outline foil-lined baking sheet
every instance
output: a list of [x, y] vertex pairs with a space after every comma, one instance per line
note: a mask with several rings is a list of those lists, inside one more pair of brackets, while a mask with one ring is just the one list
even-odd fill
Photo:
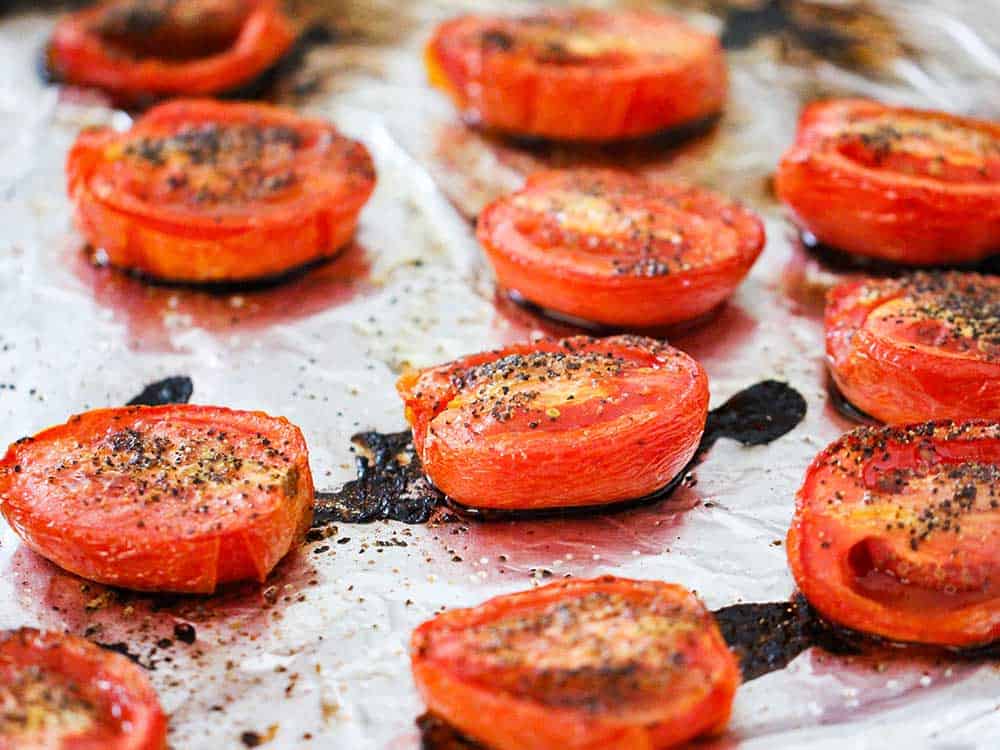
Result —
[[[497, 143], [460, 125], [447, 102], [425, 85], [419, 52], [434, 23], [464, 9], [517, 10], [531, 4], [437, 1], [297, 0], [290, 5], [306, 27], [325, 30], [273, 84], [270, 98], [331, 120], [367, 145], [376, 159], [380, 184], [364, 213], [356, 243], [339, 259], [277, 287], [220, 294], [148, 284], [90, 263], [70, 222], [62, 164], [79, 128], [99, 122], [126, 128], [130, 116], [104, 107], [99, 96], [45, 85], [37, 74], [38, 53], [59, 11], [26, 2], [0, 8], [0, 442], [10, 442], [88, 408], [125, 403], [150, 382], [173, 374], [192, 377], [195, 401], [284, 414], [305, 431], [318, 488], [336, 489], [355, 475], [351, 436], [363, 430], [397, 431], [405, 426], [392, 383], [403, 368], [431, 364], [500, 343], [572, 330], [497, 299], [469, 222], [483, 204], [541, 165], [606, 164], [694, 181], [742, 199], [767, 219], [768, 248], [731, 303], [706, 325], [671, 341], [702, 361], [710, 375], [713, 405], [763, 378], [786, 380], [808, 399], [809, 413], [799, 428], [770, 445], [747, 448], [722, 439], [695, 470], [696, 481], [658, 504], [588, 518], [480, 523], [338, 525], [288, 558], [265, 585], [236, 586], [210, 598], [136, 596], [82, 582], [27, 551], [0, 521], [0, 628], [29, 624], [78, 633], [127, 652], [146, 666], [170, 717], [174, 750], [210, 750], [245, 747], [410, 750], [421, 745], [414, 719], [423, 711], [410, 679], [407, 644], [412, 628], [441, 608], [468, 604], [565, 576], [618, 575], [676, 581], [696, 590], [710, 607], [787, 599], [793, 590], [782, 544], [802, 474], [815, 452], [852, 425], [829, 405], [822, 361], [822, 292], [845, 273], [804, 250], [771, 193], [771, 174], [804, 102], [826, 95], [859, 95], [1000, 119], [1000, 3], [969, 0], [744, 0], [662, 3], [723, 36], [728, 48], [733, 90], [720, 123], [680, 145], [664, 139], [626, 147], [575, 149], [550, 145]], [[812, 648], [785, 667], [741, 687], [728, 734], [700, 746], [713, 749], [870, 748], [957, 750], [1000, 747], [1000, 674], [993, 663], [909, 655], [846, 658]]]

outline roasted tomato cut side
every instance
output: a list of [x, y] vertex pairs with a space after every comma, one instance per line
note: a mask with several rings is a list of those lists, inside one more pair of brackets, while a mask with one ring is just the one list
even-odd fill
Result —
[[1000, 279], [969, 273], [918, 273], [898, 279], [868, 279], [841, 283], [830, 292], [826, 313], [826, 344], [828, 365], [836, 384], [851, 403], [876, 418], [889, 423], [906, 423], [942, 419], [963, 420], [981, 418], [1000, 421]]
[[763, 223], [751, 212], [722, 197], [694, 187], [667, 184], [611, 171], [576, 170], [545, 172], [529, 177], [526, 187], [489, 205], [479, 217], [477, 234], [495, 270], [501, 286], [550, 311], [609, 326], [636, 329], [654, 328], [699, 318], [727, 299], [746, 275], [765, 244]]
[[275, 0], [108, 0], [68, 16], [57, 24], [46, 53], [49, 70], [61, 82], [104, 89], [121, 105], [135, 105], [173, 96], [205, 96], [229, 92], [253, 82], [275, 65], [294, 43], [294, 30]]
[[894, 640], [956, 647], [986, 644], [1000, 637], [1000, 425], [983, 422], [932, 422], [909, 426], [856, 429], [831, 445], [815, 459], [798, 494], [795, 517], [788, 538], [788, 554], [792, 572], [802, 592], [822, 615], [841, 625]]
[[903, 264], [924, 265], [971, 263], [1000, 251], [1000, 125], [936, 112], [896, 108], [865, 100], [833, 100], [810, 105], [802, 115], [795, 144], [783, 157], [776, 176], [776, 189], [781, 199], [789, 205], [801, 225], [823, 243], [846, 252]]
[[123, 134], [105, 128], [82, 132], [67, 159], [68, 191], [75, 205], [77, 223], [90, 245], [104, 253], [111, 264], [163, 280], [190, 282], [234, 282], [274, 277], [334, 254], [352, 239], [359, 213], [375, 186], [373, 163], [364, 146], [341, 135], [327, 122], [305, 119], [289, 111], [260, 105], [191, 100], [171, 102], [152, 109]]
[[580, 9], [561, 9], [517, 17], [463, 16], [444, 23], [437, 29], [425, 52], [430, 81], [445, 91], [468, 121], [486, 128], [512, 134], [562, 140], [607, 141], [639, 137], [707, 118], [721, 111], [727, 90], [727, 68], [719, 40], [671, 17], [648, 12], [604, 12]]
[[660, 490], [679, 474], [694, 455], [705, 426], [708, 400], [707, 377], [699, 364], [685, 354], [653, 339], [629, 336], [600, 339], [578, 337], [529, 343], [469, 356], [448, 364], [406, 374], [397, 383], [425, 472], [435, 485], [458, 503], [479, 508], [527, 510], [608, 504], [641, 498]]
[[141, 668], [119, 654], [107, 651], [79, 637], [24, 628], [16, 631], [0, 631], [0, 750], [165, 750], [167, 722], [156, 695]]
[[449, 611], [421, 625], [412, 636], [412, 666], [417, 686], [430, 710], [460, 730], [494, 750], [661, 750], [726, 726], [740, 671], [714, 620], [694, 595], [677, 585], [606, 577], [557, 583], [526, 592], [498, 597], [474, 608]]
[[283, 418], [206, 406], [174, 405], [159, 407], [127, 407], [91, 411], [12, 445], [0, 464], [0, 511], [28, 547], [69, 571], [89, 580], [135, 590], [210, 593], [221, 583], [250, 579], [262, 581], [304, 534], [311, 520], [314, 496], [306, 446], [300, 430]]

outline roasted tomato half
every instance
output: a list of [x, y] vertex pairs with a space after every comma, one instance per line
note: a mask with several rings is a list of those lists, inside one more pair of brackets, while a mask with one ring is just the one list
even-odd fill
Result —
[[94, 410], [12, 445], [0, 464], [0, 510], [17, 534], [34, 551], [83, 578], [128, 589], [210, 594], [221, 583], [250, 579], [263, 581], [310, 526], [314, 496], [306, 446], [300, 430], [283, 418], [206, 406], [173, 405], [160, 407], [130, 407]]
[[271, 67], [287, 52], [295, 39], [291, 24], [279, 9], [277, 0], [107, 0], [65, 18], [57, 25], [48, 48], [47, 66], [55, 77], [70, 84], [102, 88], [120, 104], [135, 105], [174, 95], [203, 96], [228, 92], [254, 81]]
[[898, 279], [868, 279], [842, 283], [830, 292], [826, 313], [826, 343], [829, 368], [838, 387], [854, 405], [876, 418], [889, 423], [906, 423], [942, 419], [962, 420], [982, 418], [1000, 421], [1000, 279], [972, 273], [918, 273]]
[[448, 94], [468, 121], [486, 128], [512, 134], [560, 140], [607, 141], [645, 136], [673, 127], [705, 119], [721, 111], [727, 90], [727, 68], [719, 40], [671, 17], [648, 12], [604, 12], [580, 9], [561, 9], [517, 17], [464, 16], [439, 26], [425, 51], [430, 80]]
[[652, 339], [628, 336], [597, 339], [582, 337], [526, 343], [466, 357], [444, 365], [405, 374], [397, 384], [426, 474], [440, 490], [459, 503], [478, 508], [526, 510], [607, 504], [646, 497], [670, 483], [693, 457], [706, 423], [708, 396], [708, 378], [699, 364], [684, 353]]
[[678, 585], [604, 577], [597, 579], [560, 582], [526, 592], [497, 597], [476, 608], [449, 611], [419, 626], [412, 639], [412, 665], [417, 687], [431, 711], [466, 734], [495, 750], [653, 750], [671, 747], [702, 734], [723, 729], [728, 719], [740, 672], [714, 620], [695, 596]]
[[776, 189], [781, 199], [788, 204], [803, 227], [825, 244], [853, 254], [913, 265], [956, 264], [974, 262], [1000, 251], [1000, 125], [936, 112], [895, 108], [865, 100], [836, 100], [812, 104], [802, 114], [795, 143], [782, 159], [776, 177]]
[[77, 223], [91, 246], [103, 252], [111, 264], [164, 280], [191, 282], [231, 282], [273, 277], [336, 253], [352, 239], [360, 210], [374, 189], [375, 177], [372, 161], [364, 146], [341, 135], [329, 123], [301, 118], [292, 112], [261, 105], [189, 100], [167, 103], [149, 111], [124, 134], [104, 128], [82, 132], [67, 159], [68, 193], [75, 204]]
[[156, 695], [141, 668], [123, 656], [106, 650], [78, 637], [24, 628], [16, 631], [0, 631], [0, 750], [165, 750], [167, 722]]
[[839, 624], [894, 640], [951, 646], [978, 645], [1000, 639], [1000, 425], [983, 422], [930, 422], [907, 426], [857, 429], [833, 443], [814, 460], [798, 494], [795, 518], [788, 536], [788, 559], [799, 588], [822, 615]]
[[731, 295], [759, 255], [766, 240], [763, 225], [753, 213], [720, 196], [698, 188], [661, 183], [609, 170], [546, 171], [529, 177], [526, 187], [489, 205], [479, 216], [478, 236], [496, 272], [500, 285], [551, 311], [605, 325], [636, 329], [657, 327], [694, 319], [710, 311]]

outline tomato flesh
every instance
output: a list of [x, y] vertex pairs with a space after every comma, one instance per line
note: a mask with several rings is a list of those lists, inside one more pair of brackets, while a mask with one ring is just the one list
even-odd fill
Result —
[[352, 238], [360, 211], [375, 186], [372, 161], [364, 146], [343, 136], [327, 123], [305, 119], [287, 111], [254, 104], [231, 104], [194, 100], [172, 102], [151, 110], [125, 134], [104, 129], [82, 133], [67, 160], [68, 191], [75, 204], [77, 224], [92, 246], [105, 252], [111, 264], [165, 280], [195, 282], [231, 282], [273, 277], [339, 252]]
[[697, 188], [657, 182], [610, 171], [576, 170], [532, 175], [524, 189], [490, 204], [480, 215], [477, 234], [497, 274], [500, 285], [551, 311], [605, 325], [636, 329], [653, 328], [696, 319], [713, 309], [731, 295], [761, 252], [765, 241], [763, 225], [753, 213], [722, 197]]
[[500, 132], [561, 140], [606, 141], [645, 136], [666, 129], [704, 119], [721, 111], [728, 83], [725, 60], [717, 37], [699, 32], [676, 18], [648, 12], [604, 12], [580, 9], [561, 9], [517, 17], [462, 16], [439, 26], [427, 48], [426, 59], [431, 81], [447, 93], [468, 121]]
[[810, 105], [802, 115], [795, 144], [782, 158], [776, 177], [776, 189], [781, 199], [791, 208], [799, 223], [821, 242], [853, 254], [913, 265], [957, 264], [974, 262], [1000, 251], [1000, 125], [936, 112], [896, 108], [865, 100], [833, 100]]
[[24, 542], [36, 552], [85, 579], [136, 590], [211, 593], [221, 583], [248, 579], [263, 581], [310, 525], [314, 488], [302, 433], [285, 420], [254, 412], [239, 412], [213, 407], [177, 405], [162, 407], [132, 407], [91, 411], [11, 446], [0, 465], [0, 510]]
[[57, 24], [48, 48], [48, 64], [53, 74], [66, 83], [103, 89], [120, 105], [133, 106], [172, 96], [205, 96], [229, 92], [263, 75], [288, 51], [294, 40], [293, 28], [274, 0], [108, 0], [68, 16]]
[[899, 427], [857, 429], [835, 442], [815, 459], [798, 494], [795, 518], [788, 536], [789, 563], [800, 589], [823, 616], [845, 626], [895, 640], [950, 646], [974, 646], [1000, 638], [1000, 597], [991, 584], [1000, 572], [997, 544], [1000, 532], [1000, 429], [988, 422], [931, 422]]
[[693, 457], [704, 428], [708, 401], [707, 377], [699, 364], [681, 352], [651, 339], [622, 336], [599, 339], [584, 337], [541, 341], [465, 357], [455, 362], [404, 375], [397, 384], [425, 472], [438, 488], [458, 503], [481, 508], [523, 510], [607, 504], [644, 497], [666, 486]]
[[898, 279], [866, 279], [841, 283], [830, 292], [826, 313], [826, 356], [833, 379], [849, 401], [870, 415], [888, 423], [906, 423], [940, 419], [963, 420], [977, 418], [1000, 419], [1000, 280], [977, 274], [952, 272], [948, 273], [918, 273]]
[[497, 750], [660, 750], [725, 727], [740, 672], [711, 615], [691, 593], [673, 584], [605, 578], [557, 583], [531, 591], [498, 597], [476, 608], [449, 611], [421, 625], [412, 638], [412, 666], [417, 685], [430, 710], [466, 734]]
[[164, 750], [166, 746], [166, 719], [154, 691], [140, 668], [121, 655], [108, 652], [78, 637], [24, 628], [16, 631], [0, 631], [0, 750]]

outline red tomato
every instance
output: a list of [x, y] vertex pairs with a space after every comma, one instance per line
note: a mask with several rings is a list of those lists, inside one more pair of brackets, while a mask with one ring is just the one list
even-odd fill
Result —
[[220, 584], [247, 579], [264, 580], [310, 525], [314, 495], [306, 445], [299, 429], [282, 418], [209, 406], [173, 405], [160, 407], [130, 407], [94, 410], [12, 445], [0, 464], [0, 510], [17, 533], [32, 550], [82, 578], [135, 590], [210, 593]]
[[914, 265], [970, 263], [1000, 251], [1000, 125], [936, 112], [896, 108], [865, 100], [833, 100], [810, 105], [801, 116], [796, 142], [782, 159], [776, 177], [776, 189], [781, 199], [790, 206], [801, 225], [825, 244], [854, 254]]
[[718, 38], [698, 31], [677, 19], [649, 12], [604, 12], [580, 9], [560, 9], [518, 17], [463, 16], [440, 25], [426, 49], [426, 61], [431, 81], [445, 91], [469, 121], [501, 132], [563, 140], [604, 141], [645, 136], [673, 127], [702, 120], [721, 111], [727, 90], [727, 69]]
[[462, 504], [479, 508], [525, 510], [608, 504], [645, 497], [669, 484], [693, 457], [704, 429], [708, 402], [708, 378], [699, 364], [685, 354], [655, 340], [627, 335], [600, 339], [579, 336], [558, 341], [545, 340], [472, 355], [444, 365], [405, 374], [397, 384], [425, 473], [443, 493]]
[[845, 626], [895, 640], [952, 646], [971, 646], [1000, 639], [1000, 597], [991, 587], [1000, 571], [1000, 425], [983, 422], [938, 422], [896, 427], [858, 428], [832, 444], [813, 461], [798, 495], [794, 521], [788, 536], [788, 557], [794, 577], [805, 596], [824, 617]]
[[364, 146], [343, 136], [326, 122], [304, 119], [289, 111], [260, 105], [193, 100], [167, 103], [148, 112], [125, 134], [102, 128], [81, 133], [67, 160], [68, 191], [76, 207], [77, 223], [89, 242], [106, 253], [111, 264], [161, 279], [191, 282], [230, 282], [272, 277], [334, 254], [351, 240], [360, 210], [373, 190], [375, 179], [372, 162]]
[[609, 578], [560, 582], [526, 592], [497, 597], [475, 608], [449, 611], [421, 625], [413, 634], [411, 655], [416, 684], [429, 709], [466, 734], [495, 750], [661, 750], [726, 726], [740, 671], [714, 620], [695, 596], [676, 584]]
[[123, 656], [103, 649], [79, 637], [24, 628], [16, 631], [0, 631], [0, 750], [165, 750], [167, 722], [156, 695], [142, 670]]
[[1000, 279], [968, 273], [920, 273], [897, 280], [867, 279], [842, 283], [830, 292], [826, 313], [826, 337], [827, 359], [833, 377], [843, 394], [857, 407], [880, 420], [892, 423], [906, 423], [940, 419], [966, 420], [980, 417], [1000, 421]]
[[119, 104], [134, 105], [169, 96], [204, 96], [227, 92], [253, 81], [273, 66], [288, 51], [294, 40], [293, 28], [274, 0], [108, 0], [64, 18], [56, 27], [48, 48], [48, 67], [58, 79], [72, 84], [105, 89]]
[[697, 188], [667, 184], [611, 171], [575, 170], [544, 172], [529, 177], [526, 187], [489, 205], [479, 217], [477, 234], [496, 272], [500, 285], [547, 309], [592, 322], [624, 328], [649, 328], [692, 320], [710, 311], [731, 295], [759, 255], [766, 240], [763, 225], [753, 213], [720, 196]]

